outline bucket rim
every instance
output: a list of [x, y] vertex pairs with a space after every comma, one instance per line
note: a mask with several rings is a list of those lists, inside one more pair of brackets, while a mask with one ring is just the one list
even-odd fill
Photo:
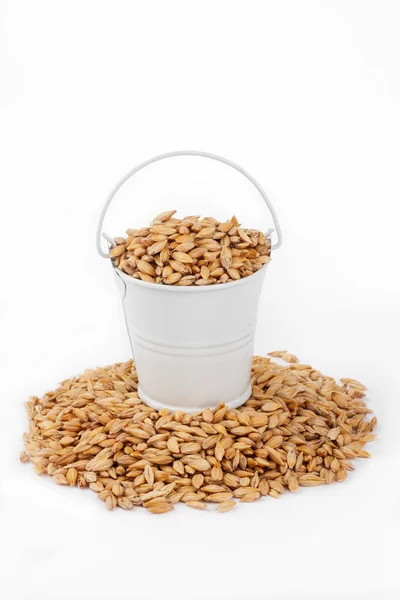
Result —
[[117, 276], [121, 278], [124, 282], [149, 288], [155, 291], [159, 291], [171, 293], [200, 293], [215, 292], [222, 289], [230, 289], [234, 286], [246, 285], [248, 280], [252, 280], [257, 277], [258, 279], [265, 272], [269, 264], [269, 263], [264, 264], [259, 270], [246, 277], [244, 277], [238, 280], [217, 285], [214, 284], [202, 286], [197, 286], [193, 285], [189, 286], [164, 285], [148, 282], [131, 277], [117, 268], [111, 259], [112, 266]]

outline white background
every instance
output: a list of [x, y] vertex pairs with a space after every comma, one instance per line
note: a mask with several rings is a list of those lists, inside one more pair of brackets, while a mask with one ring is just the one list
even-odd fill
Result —
[[[1, 1], [0, 6], [0, 186], [2, 251], [0, 312], [1, 346], [0, 594], [3, 600], [235, 599], [395, 599], [400, 595], [399, 376], [399, 194], [400, 4], [386, 1], [174, 1]], [[278, 212], [285, 238], [268, 271], [260, 307], [256, 353], [285, 348], [329, 375], [356, 377], [368, 385], [370, 402], [379, 419], [378, 440], [369, 447], [373, 459], [358, 462], [347, 482], [241, 506], [230, 513], [198, 512], [182, 507], [159, 518], [142, 510], [108, 512], [91, 492], [61, 488], [18, 461], [26, 419], [22, 404], [30, 394], [40, 395], [85, 368], [128, 359], [130, 355], [121, 306], [109, 265], [95, 251], [95, 227], [103, 200], [118, 179], [139, 162], [163, 151], [197, 149], [223, 155], [247, 169], [265, 188]], [[196, 212], [226, 218], [234, 212], [246, 226], [265, 227], [272, 225], [259, 196], [238, 173], [203, 159], [184, 158], [167, 160], [140, 173], [117, 198], [105, 230], [113, 236], [146, 222], [161, 209], [178, 208], [181, 215]]]

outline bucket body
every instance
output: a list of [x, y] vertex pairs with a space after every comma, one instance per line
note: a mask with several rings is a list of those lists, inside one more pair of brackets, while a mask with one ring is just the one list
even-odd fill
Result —
[[268, 264], [263, 266], [259, 271], [241, 280], [218, 285], [181, 287], [155, 284], [134, 279], [114, 268], [115, 277], [122, 296], [126, 322], [139, 380], [138, 394], [145, 403], [156, 409], [167, 408], [173, 411], [198, 412], [207, 407], [214, 408], [222, 401], [230, 408], [238, 407], [248, 399], [251, 393], [250, 375], [259, 300], [260, 293]]
[[[131, 277], [113, 267], [118, 286], [122, 295], [127, 327], [139, 379], [138, 395], [147, 404], [157, 409], [165, 408], [197, 413], [207, 407], [214, 408], [222, 401], [232, 408], [242, 405], [251, 395], [250, 375], [259, 298], [267, 267], [266, 263], [259, 271], [245, 278], [232, 282], [202, 287], [194, 286], [171, 286], [145, 282]], [[146, 167], [163, 160], [178, 157], [199, 157], [212, 160], [226, 165], [246, 178], [260, 194], [271, 214], [278, 240], [270, 247], [273, 251], [282, 244], [282, 232], [273, 206], [260, 184], [245, 170], [234, 162], [208, 152], [188, 150], [179, 150], [158, 155], [143, 162], [124, 175], [108, 195], [102, 210], [97, 227], [96, 242], [99, 254], [105, 258], [110, 258], [110, 254], [103, 251], [101, 242], [104, 236], [111, 249], [115, 244], [115, 240], [103, 231], [104, 220], [114, 198], [123, 185], [132, 177]], [[274, 229], [268, 229], [264, 237], [270, 237]]]

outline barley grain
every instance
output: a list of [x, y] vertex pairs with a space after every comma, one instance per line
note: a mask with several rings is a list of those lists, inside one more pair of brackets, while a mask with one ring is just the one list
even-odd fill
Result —
[[72, 467], [68, 469], [68, 470], [65, 477], [66, 477], [67, 481], [70, 486], [74, 486], [77, 480], [78, 474], [77, 470], [74, 468]]
[[28, 462], [29, 460], [29, 455], [24, 451], [23, 450], [20, 454], [20, 461], [24, 463]]
[[156, 505], [147, 508], [148, 512], [150, 512], [156, 514], [162, 514], [170, 511], [173, 510], [173, 505], [163, 502], [165, 503], [160, 503]]
[[207, 507], [206, 503], [199, 501], [194, 500], [192, 501], [188, 501], [187, 500], [186, 505], [192, 508], [200, 510], [203, 510]]
[[216, 510], [221, 513], [227, 512], [231, 510], [236, 506], [236, 502], [232, 500], [231, 500], [220, 503], [216, 508]]

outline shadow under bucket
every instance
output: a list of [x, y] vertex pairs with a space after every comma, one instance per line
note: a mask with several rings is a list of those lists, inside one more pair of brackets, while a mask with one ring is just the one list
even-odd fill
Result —
[[[138, 394], [146, 404], [156, 409], [166, 408], [172, 411], [199, 412], [208, 407], [213, 409], [222, 401], [230, 408], [236, 408], [245, 402], [251, 395], [250, 377], [258, 310], [259, 298], [268, 263], [253, 274], [237, 281], [201, 287], [193, 286], [182, 287], [149, 283], [130, 277], [112, 264], [116, 280], [121, 293], [127, 328], [138, 374], [139, 383]], [[201, 156], [222, 162], [236, 169], [248, 178], [259, 191], [271, 211], [279, 240], [271, 249], [276, 249], [281, 243], [281, 232], [275, 212], [264, 192], [257, 182], [241, 168], [227, 160], [210, 154], [186, 151], [161, 155], [141, 164], [123, 178], [111, 193], [104, 208], [99, 222], [97, 244], [101, 256], [108, 257], [102, 250], [100, 243], [104, 218], [113, 197], [127, 179], [149, 164], [172, 156], [189, 155]], [[103, 234], [112, 246], [114, 240]]]

